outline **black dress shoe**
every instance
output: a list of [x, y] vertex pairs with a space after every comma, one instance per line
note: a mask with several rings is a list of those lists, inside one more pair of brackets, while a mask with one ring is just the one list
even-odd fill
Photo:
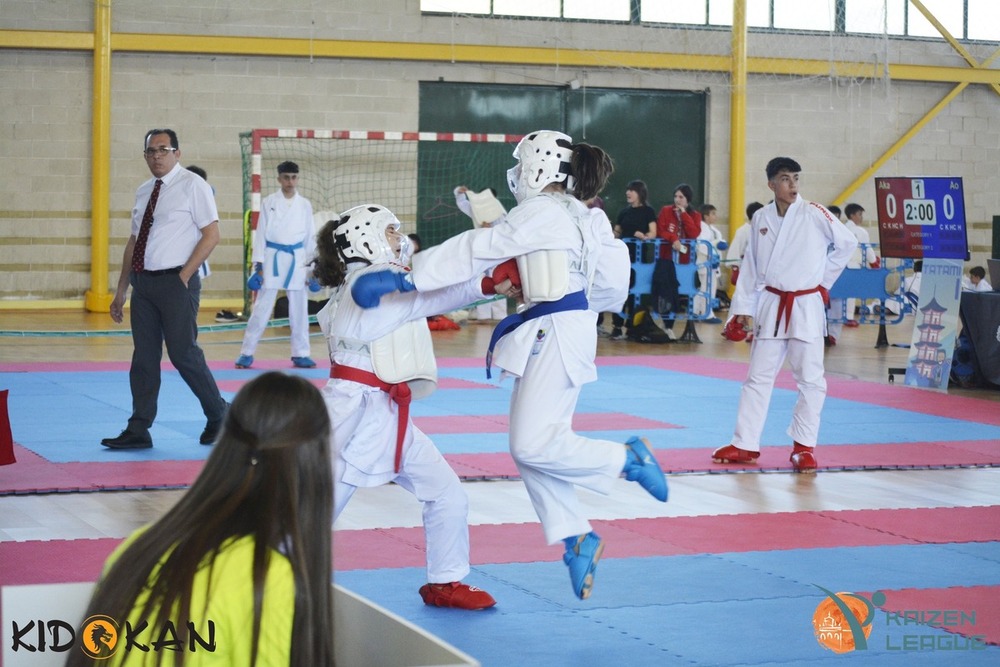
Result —
[[205, 445], [213, 445], [222, 427], [223, 422], [230, 406], [230, 402], [225, 402], [223, 414], [218, 420], [208, 421], [199, 439], [200, 444]]
[[102, 439], [101, 444], [112, 449], [143, 449], [152, 447], [152, 439], [148, 432], [142, 433], [137, 433], [125, 429], [117, 437]]
[[216, 422], [208, 422], [200, 436], [199, 441], [201, 445], [213, 445], [221, 429], [222, 425], [221, 420]]

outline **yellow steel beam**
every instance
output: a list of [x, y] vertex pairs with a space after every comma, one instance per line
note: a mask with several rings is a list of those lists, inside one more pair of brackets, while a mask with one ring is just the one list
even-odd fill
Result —
[[94, 33], [63, 31], [2, 30], [0, 30], [0, 48], [21, 49], [70, 50], [91, 51], [94, 47]]
[[[962, 56], [971, 67], [978, 68], [983, 67], [950, 33], [946, 28], [924, 5], [920, 0], [909, 0], [938, 31], [953, 48], [958, 53]], [[990, 85], [999, 96], [1000, 94], [1000, 85], [994, 83]], [[995, 52], [993, 57], [997, 57]]]
[[[112, 35], [112, 51], [162, 53], [185, 53], [227, 55], [453, 62], [603, 68], [627, 67], [654, 70], [682, 70], [731, 73], [731, 55], [708, 55], [600, 50], [583, 50], [485, 45], [462, 45], [409, 42], [386, 42], [246, 37], [117, 33]], [[859, 77], [881, 76], [881, 66], [868, 62], [831, 62], [827, 60], [759, 58], [747, 58], [747, 74], [764, 75]], [[985, 63], [977, 67], [943, 67], [918, 65], [890, 64], [887, 71], [892, 79], [931, 82], [1000, 85], [1000, 69], [987, 69]], [[0, 30], [0, 48], [67, 50], [93, 50], [94, 35], [86, 33]]]
[[85, 308], [92, 312], [109, 312], [113, 296], [109, 292], [109, 227], [110, 178], [111, 48], [111, 9], [109, 0], [94, 0], [95, 16], [93, 41], [92, 142], [91, 152], [92, 204], [91, 222], [92, 236], [90, 247], [91, 253], [91, 284], [85, 295]]
[[863, 173], [834, 199], [834, 205], [842, 205], [849, 196], [877, 172], [883, 164], [887, 161], [966, 88], [970, 84], [962, 83], [954, 88], [918, 121]]
[[734, 0], [730, 86], [730, 154], [729, 177], [729, 242], [732, 242], [733, 235], [745, 215], [745, 187], [747, 84], [747, 31], [746, 0]]

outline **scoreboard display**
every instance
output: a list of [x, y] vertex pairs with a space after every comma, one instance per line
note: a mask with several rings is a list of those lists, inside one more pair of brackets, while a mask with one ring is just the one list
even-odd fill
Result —
[[920, 259], [925, 258], [968, 259], [968, 250], [962, 178], [956, 177], [892, 177], [894, 178], [875, 178], [877, 211], [881, 253], [883, 257]]

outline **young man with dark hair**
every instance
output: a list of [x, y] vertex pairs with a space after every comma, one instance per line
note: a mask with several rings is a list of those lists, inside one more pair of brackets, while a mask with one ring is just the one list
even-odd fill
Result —
[[288, 312], [291, 335], [291, 361], [296, 368], [312, 368], [316, 366], [310, 355], [307, 286], [311, 273], [308, 267], [316, 255], [316, 232], [312, 206], [309, 200], [298, 193], [299, 166], [290, 160], [277, 165], [277, 180], [281, 189], [265, 198], [261, 204], [260, 215], [253, 239], [252, 252], [255, 273], [248, 282], [250, 289], [258, 292], [245, 332], [240, 355], [235, 363], [236, 368], [247, 369], [253, 365], [254, 353], [273, 310], [279, 290], [284, 290], [288, 299]]
[[715, 463], [754, 463], [760, 454], [760, 440], [776, 376], [787, 357], [799, 390], [788, 433], [794, 442], [790, 460], [796, 472], [815, 472], [817, 464], [813, 450], [817, 443], [821, 411], [826, 392], [823, 362], [827, 291], [834, 283], [857, 246], [856, 238], [823, 206], [803, 199], [798, 195], [800, 165], [788, 157], [777, 157], [767, 164], [766, 175], [775, 200], [754, 214], [746, 252], [740, 267], [740, 275], [729, 311], [741, 326], [752, 329], [754, 337], [747, 377], [742, 387], [732, 443], [713, 451], [712, 458]]

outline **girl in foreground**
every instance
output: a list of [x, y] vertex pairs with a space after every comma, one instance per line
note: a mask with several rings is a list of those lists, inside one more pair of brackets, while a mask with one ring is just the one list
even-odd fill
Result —
[[[73, 652], [66, 665], [293, 665], [305, 667], [333, 664], [333, 638], [331, 550], [332, 479], [329, 450], [330, 422], [320, 392], [303, 378], [269, 371], [250, 381], [239, 391], [225, 417], [221, 432], [201, 474], [177, 504], [160, 520], [135, 532], [111, 555], [84, 618], [102, 615], [110, 620], [87, 623], [81, 641], [85, 650]], [[132, 627], [136, 642], [152, 649], [145, 652], [127, 642], [125, 621]], [[175, 630], [170, 647], [156, 645], [169, 625]], [[120, 624], [113, 634], [110, 619]]]

